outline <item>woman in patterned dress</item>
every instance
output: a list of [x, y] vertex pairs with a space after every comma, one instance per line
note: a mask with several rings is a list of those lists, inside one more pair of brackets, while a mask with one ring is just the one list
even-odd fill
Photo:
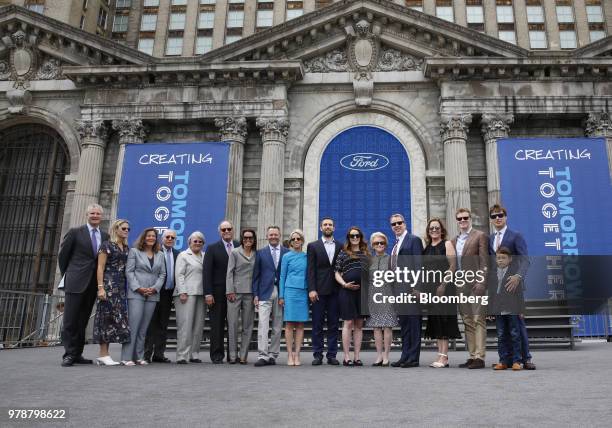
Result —
[[100, 343], [100, 353], [96, 361], [98, 365], [119, 365], [120, 363], [113, 360], [109, 354], [109, 343], [125, 343], [130, 341], [130, 332], [128, 323], [125, 268], [129, 251], [127, 239], [130, 228], [127, 220], [119, 219], [112, 224], [110, 232], [110, 240], [102, 243], [99, 248], [97, 274], [98, 290], [97, 294], [98, 300], [94, 321], [93, 334], [94, 343]]

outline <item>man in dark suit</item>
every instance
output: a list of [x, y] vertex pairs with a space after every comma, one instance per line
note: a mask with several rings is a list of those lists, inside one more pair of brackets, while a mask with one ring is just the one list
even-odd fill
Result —
[[203, 284], [206, 303], [209, 309], [210, 329], [210, 355], [211, 361], [215, 364], [222, 364], [225, 356], [224, 342], [227, 312], [226, 285], [227, 268], [229, 257], [232, 249], [239, 246], [240, 242], [233, 240], [233, 226], [231, 222], [224, 220], [219, 225], [219, 232], [222, 240], [209, 245], [205, 253], [203, 268]]
[[[408, 232], [403, 214], [396, 213], [390, 217], [390, 223], [395, 239], [395, 244], [392, 249], [390, 261], [390, 269], [394, 270], [399, 267], [400, 269], [407, 268], [415, 271], [421, 268], [423, 247], [421, 239], [413, 235]], [[422, 319], [418, 303], [417, 304], [405, 305], [397, 312], [401, 314], [398, 317], [401, 329], [402, 351], [400, 359], [390, 364], [394, 367], [410, 368], [411, 367], [419, 367], [421, 341]], [[418, 289], [418, 284], [414, 286]]]
[[[513, 255], [513, 263], [516, 273], [510, 277], [505, 287], [509, 293], [513, 293], [520, 287], [524, 287], [524, 279], [530, 264], [528, 254], [526, 241], [520, 233], [512, 230], [507, 227], [507, 210], [499, 204], [495, 204], [490, 209], [489, 213], [491, 222], [495, 230], [489, 237], [489, 255], [495, 255], [498, 249], [502, 247], [508, 248]], [[529, 341], [525, 322], [524, 315], [519, 318], [519, 325], [521, 335], [523, 366], [526, 370], [536, 370], [535, 364], [531, 361], [532, 357], [529, 350]]]
[[334, 270], [335, 261], [343, 245], [334, 240], [333, 233], [335, 229], [333, 219], [325, 217], [321, 220], [320, 227], [322, 234], [322, 239], [307, 244], [307, 279], [309, 298], [312, 303], [312, 325], [313, 365], [321, 365], [323, 358], [323, 327], [325, 320], [327, 324], [327, 340], [328, 350], [326, 356], [329, 365], [339, 365], [337, 358], [339, 318], [338, 293], [338, 285], [335, 279]]
[[[258, 328], [258, 360], [255, 364], [256, 367], [275, 365], [275, 361], [279, 354], [283, 319], [282, 309], [278, 302], [281, 264], [282, 258], [289, 250], [280, 244], [281, 235], [279, 226], [269, 226], [266, 234], [269, 245], [257, 251], [256, 256], [252, 283], [254, 302], [259, 311]], [[268, 346], [268, 334], [270, 327], [270, 321], [272, 324], [270, 344]]]
[[165, 355], [166, 344], [167, 340], [167, 332], [172, 306], [172, 299], [175, 283], [174, 268], [179, 251], [174, 248], [176, 241], [177, 232], [171, 229], [166, 229], [162, 235], [162, 250], [164, 257], [166, 268], [166, 277], [164, 285], [161, 290], [156, 308], [148, 328], [145, 343], [145, 360], [151, 362], [168, 363], [171, 361]]
[[62, 341], [65, 351], [61, 365], [67, 367], [77, 364], [91, 364], [92, 360], [86, 359], [82, 356], [85, 340], [85, 332], [97, 295], [96, 275], [98, 251], [101, 243], [109, 239], [108, 233], [101, 231], [99, 227], [102, 219], [103, 209], [99, 204], [92, 204], [87, 207], [87, 224], [69, 230], [62, 241], [58, 256], [58, 262], [61, 274], [64, 275], [64, 285], [65, 299], [63, 321]]

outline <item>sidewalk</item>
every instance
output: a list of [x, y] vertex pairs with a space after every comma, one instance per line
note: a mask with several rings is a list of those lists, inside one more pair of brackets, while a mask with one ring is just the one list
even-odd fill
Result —
[[[145, 367], [106, 367], [88, 366], [60, 367], [62, 347], [9, 350], [0, 351], [0, 408], [23, 407], [69, 408], [69, 426], [84, 427], [155, 426], [256, 426], [260, 427], [311, 426], [422, 426], [609, 426], [612, 416], [612, 343], [578, 343], [575, 351], [536, 351], [533, 356], [538, 370], [522, 372], [460, 369], [456, 366], [467, 358], [466, 352], [450, 353], [451, 369], [434, 369], [426, 367], [436, 354], [428, 351], [421, 354], [421, 367], [408, 369], [369, 367], [376, 355], [371, 352], [362, 354], [365, 367], [312, 367], [309, 354], [302, 355], [303, 367], [286, 367], [286, 354], [282, 354], [277, 366], [254, 368], [255, 354], [251, 352], [249, 365], [213, 365], [203, 353], [205, 363], [180, 366], [173, 364], [155, 364]], [[98, 347], [90, 344], [85, 351], [86, 358], [95, 358]], [[112, 358], [119, 359], [120, 346], [111, 345]], [[488, 352], [487, 368], [494, 362], [496, 354]], [[0, 419], [0, 426], [7, 426], [4, 414]], [[37, 424], [20, 422], [17, 426], [33, 426]], [[38, 426], [66, 426], [40, 423]]]

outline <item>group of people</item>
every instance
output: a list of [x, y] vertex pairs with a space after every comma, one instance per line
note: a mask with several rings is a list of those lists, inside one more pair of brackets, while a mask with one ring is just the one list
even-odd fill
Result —
[[[417, 270], [422, 266], [443, 271], [470, 270], [488, 272], [487, 280], [468, 283], [460, 292], [475, 295], [489, 294], [496, 312], [499, 360], [494, 369], [533, 369], [523, 313], [522, 288], [528, 265], [526, 244], [520, 233], [507, 229], [507, 210], [498, 204], [491, 207], [489, 215], [495, 232], [489, 236], [473, 228], [470, 210], [462, 207], [455, 212], [460, 234], [450, 241], [443, 222], [435, 217], [427, 222], [424, 248], [422, 239], [409, 233], [403, 214], [392, 214], [389, 221], [394, 243], [382, 232], [375, 232], [368, 239], [358, 226], [349, 227], [343, 244], [334, 238], [335, 226], [332, 218], [323, 218], [320, 223], [321, 238], [308, 244], [304, 253], [305, 238], [302, 230], [294, 229], [283, 246], [279, 226], [268, 226], [266, 233], [267, 245], [258, 249], [255, 229], [243, 229], [234, 241], [234, 226], [226, 219], [218, 225], [220, 240], [204, 248], [205, 236], [197, 230], [189, 236], [187, 249], [179, 253], [174, 247], [177, 232], [166, 229], [160, 238], [155, 228], [148, 228], [141, 232], [133, 247], [128, 249], [129, 221], [121, 219], [112, 222], [109, 235], [99, 229], [103, 213], [101, 205], [93, 204], [87, 208], [87, 224], [70, 230], [63, 239], [58, 258], [66, 292], [62, 338], [65, 351], [61, 365], [92, 364], [82, 355], [88, 318], [97, 299], [93, 333], [94, 342], [101, 346], [97, 364], [130, 366], [171, 361], [165, 356], [168, 322], [173, 303], [176, 313], [177, 337], [176, 364], [202, 363], [199, 354], [206, 310], [210, 321], [210, 359], [215, 364], [246, 364], [256, 311], [258, 315], [256, 367], [275, 365], [280, 352], [283, 321], [289, 366], [300, 366], [305, 323], [312, 311], [312, 365], [341, 365], [337, 358], [339, 323], [342, 318], [342, 366], [364, 366], [360, 356], [364, 324], [373, 329], [377, 354], [374, 366], [419, 367], [423, 316], [417, 304], [399, 315], [392, 304], [372, 304], [374, 287], [369, 287], [368, 308], [362, 308], [362, 288], [371, 284], [374, 272], [405, 267]], [[457, 305], [463, 319], [469, 359], [459, 366], [471, 369], [485, 368], [487, 308], [468, 303]], [[425, 336], [437, 341], [438, 358], [429, 365], [435, 368], [449, 367], [449, 340], [460, 337], [456, 311], [437, 312], [433, 306], [428, 314]], [[424, 284], [438, 296], [454, 296], [458, 291], [452, 281]], [[397, 361], [389, 361], [394, 327], [400, 325], [401, 355]], [[109, 343], [122, 343], [121, 362], [114, 361], [109, 354]], [[384, 284], [383, 292], [391, 293], [392, 284]], [[226, 325], [228, 338], [227, 354], [224, 348]], [[489, 264], [489, 256], [495, 256], [497, 266]]]

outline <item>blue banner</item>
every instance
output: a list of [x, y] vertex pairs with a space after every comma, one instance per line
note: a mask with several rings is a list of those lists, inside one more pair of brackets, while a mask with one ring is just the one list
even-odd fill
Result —
[[187, 248], [189, 235], [196, 230], [203, 232], [207, 243], [216, 241], [218, 237], [217, 225], [225, 216], [228, 169], [229, 147], [228, 143], [206, 143], [148, 144], [126, 145], [119, 198], [118, 217], [128, 219], [131, 227], [130, 238], [131, 246], [142, 230], [148, 227], [155, 227], [160, 234], [165, 230], [170, 228], [177, 231], [176, 248], [180, 250]]
[[612, 241], [610, 237], [607, 215], [612, 212], [612, 189], [605, 140], [584, 138], [514, 139], [499, 139], [497, 147], [500, 171], [502, 204], [508, 209], [508, 227], [522, 233], [527, 242], [529, 255], [545, 256], [529, 270], [526, 281], [526, 298], [566, 299], [564, 293], [564, 273], [567, 279], [568, 267], [564, 263], [568, 256], [589, 255], [612, 255]]

